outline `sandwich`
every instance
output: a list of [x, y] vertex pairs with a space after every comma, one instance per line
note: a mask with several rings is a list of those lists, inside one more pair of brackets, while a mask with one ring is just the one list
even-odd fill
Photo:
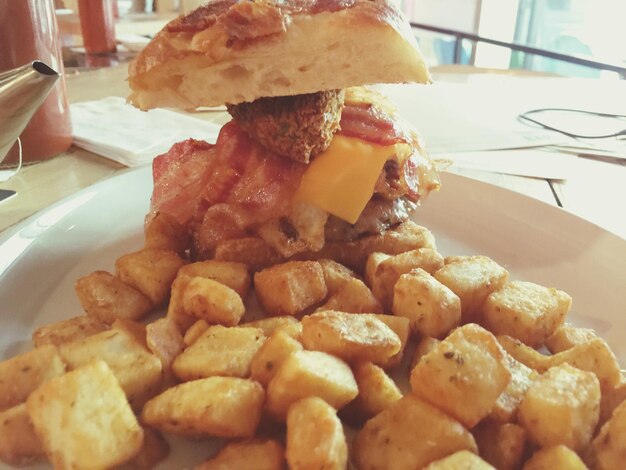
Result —
[[191, 139], [174, 145], [166, 154], [158, 156], [153, 163], [154, 187], [148, 219], [161, 212], [170, 215], [191, 234], [194, 259], [210, 258], [224, 241], [254, 236], [259, 238], [284, 258], [303, 257], [320, 251], [330, 243], [347, 242], [391, 229], [409, 218], [420, 202], [430, 191], [439, 187], [439, 176], [416, 131], [399, 117], [393, 105], [380, 94], [364, 85], [383, 83], [430, 83], [430, 76], [408, 23], [391, 4], [384, 0], [214, 0], [167, 24], [129, 66], [130, 102], [142, 110], [160, 107], [190, 109], [224, 105], [233, 119], [223, 126], [215, 144]]

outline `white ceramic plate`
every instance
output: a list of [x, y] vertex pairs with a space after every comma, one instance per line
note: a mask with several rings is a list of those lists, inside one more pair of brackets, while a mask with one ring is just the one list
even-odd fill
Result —
[[[509, 269], [512, 279], [527, 280], [565, 290], [573, 296], [574, 301], [569, 320], [575, 324], [594, 328], [609, 341], [622, 363], [626, 363], [626, 344], [622, 340], [626, 331], [626, 241], [562, 210], [513, 192], [451, 174], [443, 174], [443, 190], [430, 196], [415, 216], [415, 221], [431, 229], [436, 237], [439, 251], [445, 255], [462, 254], [485, 254]], [[143, 167], [116, 176], [84, 190], [35, 215], [0, 237], [0, 358], [5, 359], [30, 348], [30, 334], [37, 326], [83, 313], [73, 291], [74, 280], [96, 269], [113, 270], [115, 259], [123, 254], [141, 248], [143, 218], [148, 209], [151, 186], [150, 167]], [[195, 445], [196, 452], [177, 444], [177, 452], [162, 468], [182, 468], [197, 462], [209, 453], [206, 444]]]

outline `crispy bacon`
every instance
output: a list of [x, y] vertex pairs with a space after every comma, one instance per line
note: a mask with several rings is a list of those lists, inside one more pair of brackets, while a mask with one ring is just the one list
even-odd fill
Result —
[[354, 137], [374, 143], [385, 146], [408, 141], [403, 131], [397, 126], [396, 121], [372, 104], [364, 103], [346, 103], [342, 112], [339, 133], [350, 137]]
[[277, 5], [269, 2], [241, 2], [234, 5], [225, 12], [218, 20], [225, 28], [230, 38], [241, 40], [248, 40], [283, 32], [286, 31], [286, 21], [287, 17], [283, 14]]

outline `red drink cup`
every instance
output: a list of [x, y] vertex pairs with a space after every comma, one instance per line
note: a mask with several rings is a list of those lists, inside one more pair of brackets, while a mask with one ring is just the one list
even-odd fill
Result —
[[104, 54], [116, 51], [113, 0], [78, 0], [79, 13], [84, 46], [88, 54]]

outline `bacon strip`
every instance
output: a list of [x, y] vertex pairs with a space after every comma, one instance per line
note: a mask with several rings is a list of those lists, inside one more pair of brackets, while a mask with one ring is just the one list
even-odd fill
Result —
[[398, 127], [393, 119], [371, 104], [363, 103], [355, 104], [351, 103], [347, 103], [343, 109], [340, 124], [340, 129], [339, 133], [350, 137], [354, 137], [380, 145], [387, 146], [402, 142], [407, 142], [404, 132]]

